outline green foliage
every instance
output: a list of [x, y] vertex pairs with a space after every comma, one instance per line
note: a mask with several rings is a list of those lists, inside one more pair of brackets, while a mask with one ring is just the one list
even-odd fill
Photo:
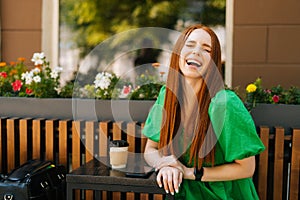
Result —
[[262, 79], [258, 78], [254, 81], [254, 82], [249, 84], [246, 88], [246, 94], [245, 103], [246, 107], [250, 110], [255, 107], [257, 103], [279, 104], [300, 104], [300, 89], [294, 86], [293, 86], [288, 89], [283, 88], [281, 85], [274, 86], [270, 88], [264, 88], [262, 85]]
[[161, 84], [163, 83], [149, 83], [145, 84], [136, 88], [131, 95], [130, 99], [135, 100], [153, 100], [157, 99], [160, 90], [163, 85]]
[[225, 25], [225, 18], [226, 4], [226, 0], [206, 0], [203, 2], [205, 2], [204, 6], [203, 11], [201, 14], [202, 23], [212, 25]]
[[127, 0], [120, 1], [116, 0], [83, 0], [79, 1], [75, 0], [60, 0], [61, 10], [60, 14], [61, 24], [71, 27], [75, 35], [74, 41], [76, 41], [77, 45], [82, 49], [85, 54], [95, 47], [95, 46], [109, 37], [115, 34], [134, 28], [155, 26], [156, 27], [172, 28], [176, 22], [180, 13], [184, 7], [186, 1], [182, 0], [174, 1], [169, 0], [164, 1], [146, 0], [135, 1]]

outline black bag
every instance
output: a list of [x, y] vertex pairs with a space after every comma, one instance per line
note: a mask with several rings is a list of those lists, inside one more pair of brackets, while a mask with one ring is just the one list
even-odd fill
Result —
[[64, 200], [66, 192], [65, 181], [66, 170], [64, 166], [55, 166], [52, 162], [48, 161], [34, 160], [30, 160], [25, 163], [19, 167], [14, 169], [13, 171], [6, 176], [2, 176], [2, 178], [0, 181], [0, 200]]

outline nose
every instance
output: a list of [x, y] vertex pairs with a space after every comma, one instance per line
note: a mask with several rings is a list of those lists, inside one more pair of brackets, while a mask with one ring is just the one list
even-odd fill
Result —
[[195, 47], [192, 52], [192, 54], [199, 55], [201, 55], [202, 51], [203, 51], [201, 47], [199, 46], [195, 46]]

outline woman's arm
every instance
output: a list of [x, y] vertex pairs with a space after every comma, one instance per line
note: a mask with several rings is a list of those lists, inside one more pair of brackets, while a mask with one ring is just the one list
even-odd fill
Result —
[[236, 160], [232, 163], [220, 165], [221, 166], [211, 167], [204, 167], [204, 172], [201, 181], [224, 181], [240, 179], [251, 177], [253, 176], [255, 169], [255, 158], [256, 157], [252, 156], [251, 157], [245, 158], [241, 160]]
[[[163, 156], [159, 153], [158, 148], [158, 143], [148, 139], [146, 144], [144, 156], [147, 163], [151, 166], [155, 167], [159, 172], [157, 176], [157, 182], [160, 187], [164, 186], [164, 189], [168, 192], [174, 193], [174, 191], [178, 191], [180, 185], [182, 181], [182, 178], [186, 179], [195, 180], [194, 172], [194, 168], [189, 168], [180, 163], [175, 156]], [[255, 169], [255, 158], [256, 157], [252, 156], [241, 160], [236, 160], [232, 163], [224, 164], [219, 166], [213, 167], [204, 167], [204, 172], [201, 181], [205, 182], [212, 181], [224, 181], [240, 179], [245, 178], [252, 177]]]
[[144, 156], [145, 159], [148, 164], [156, 169], [156, 171], [160, 170], [159, 171], [157, 175], [157, 182], [159, 186], [160, 187], [164, 186], [166, 193], [169, 193], [174, 194], [175, 190], [177, 192], [179, 191], [179, 187], [182, 182], [184, 172], [183, 171], [183, 165], [178, 161], [176, 157], [172, 155], [170, 156], [163, 156], [159, 153], [158, 148], [158, 143], [148, 139], [146, 144]]
[[[255, 169], [255, 158], [256, 157], [252, 156], [251, 157], [245, 158], [241, 160], [236, 160], [232, 163], [224, 164], [219, 166], [213, 167], [204, 167], [203, 175], [201, 181], [205, 182], [216, 181], [225, 181], [241, 179], [251, 177], [253, 176]], [[195, 180], [194, 172], [194, 168], [190, 168], [184, 167], [184, 179], [188, 179]]]

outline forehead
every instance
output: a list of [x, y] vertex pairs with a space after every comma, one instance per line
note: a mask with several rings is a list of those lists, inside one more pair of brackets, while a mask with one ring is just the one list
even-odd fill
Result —
[[196, 42], [202, 44], [206, 44], [211, 45], [211, 35], [210, 37], [209, 33], [202, 29], [196, 29], [194, 30], [193, 30], [187, 39], [187, 42], [190, 41]]

